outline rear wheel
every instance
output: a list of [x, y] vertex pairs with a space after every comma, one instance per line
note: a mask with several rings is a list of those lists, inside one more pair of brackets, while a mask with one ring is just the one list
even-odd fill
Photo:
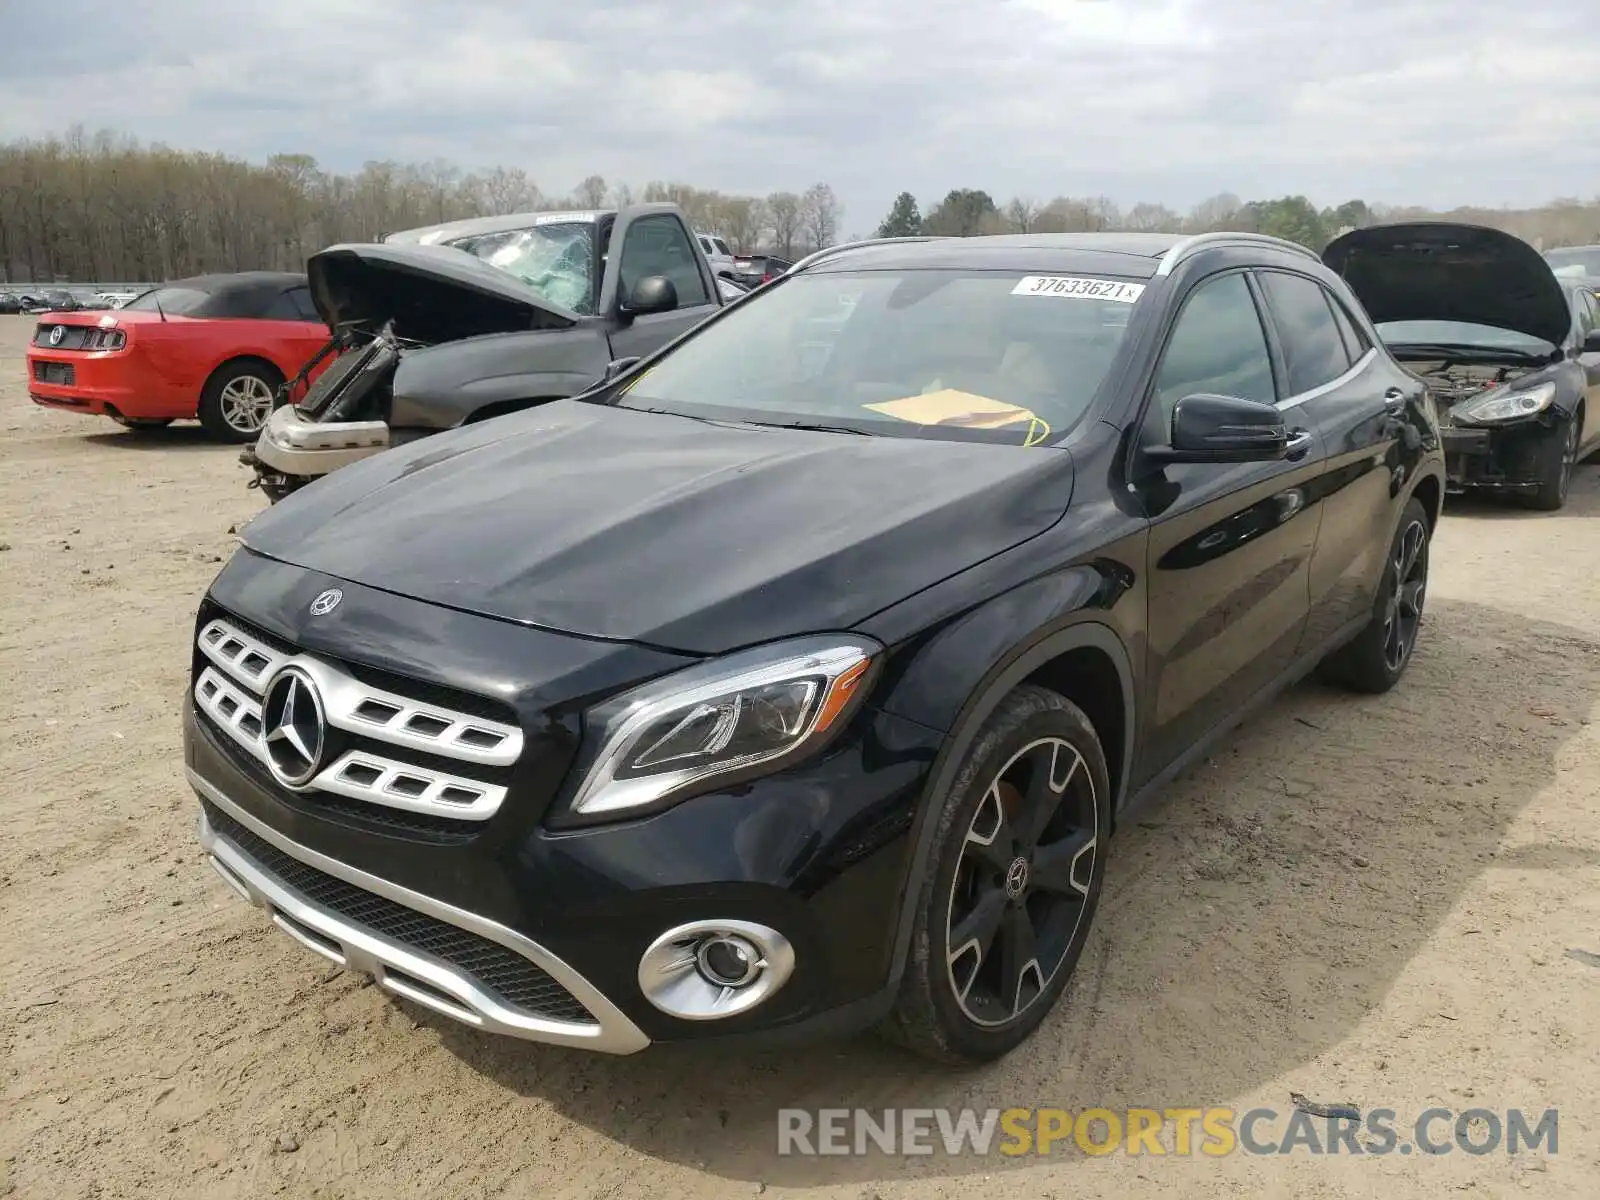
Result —
[[1421, 502], [1414, 497], [1407, 502], [1387, 560], [1371, 621], [1355, 639], [1323, 660], [1319, 673], [1327, 680], [1358, 691], [1381, 694], [1394, 686], [1409, 664], [1420, 629], [1427, 585], [1430, 533], [1426, 513]]
[[1019, 1045], [1044, 1019], [1064, 989], [1081, 954], [1102, 888], [1110, 816], [1108, 775], [1099, 738], [1083, 711], [1059, 694], [1026, 685], [1011, 693], [988, 719], [962, 765], [938, 815], [929, 874], [920, 889], [909, 956], [896, 1005], [882, 1030], [890, 1039], [937, 1060], [972, 1063], [995, 1059]]
[[205, 386], [199, 405], [199, 419], [209, 434], [221, 440], [239, 443], [255, 440], [276, 405], [277, 390], [284, 380], [271, 364], [257, 360], [240, 360], [220, 367]]
[[1540, 511], [1557, 511], [1565, 505], [1577, 456], [1577, 451], [1580, 439], [1580, 419], [1575, 416], [1560, 421], [1544, 435], [1536, 451], [1540, 481], [1538, 489], [1525, 497], [1529, 506]]

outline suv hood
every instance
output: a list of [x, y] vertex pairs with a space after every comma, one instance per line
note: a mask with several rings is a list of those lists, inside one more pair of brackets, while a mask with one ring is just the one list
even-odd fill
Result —
[[548, 300], [514, 276], [466, 252], [451, 247], [375, 244], [337, 244], [310, 257], [306, 267], [314, 305], [330, 328], [355, 322], [373, 330], [392, 319], [400, 336], [428, 342], [448, 341], [483, 334], [572, 327], [580, 317]]
[[311, 570], [425, 601], [559, 631], [707, 655], [788, 635], [851, 628], [876, 612], [1047, 530], [1063, 516], [1072, 493], [1072, 461], [1066, 450], [728, 425], [567, 400], [424, 439], [331, 473], [260, 514], [241, 531], [248, 549]]
[[1408, 222], [1360, 228], [1335, 239], [1323, 252], [1323, 261], [1347, 282], [1376, 324], [1393, 321], [1436, 320], [1472, 323], [1514, 331], [1560, 346], [1566, 341], [1572, 320], [1563, 288], [1549, 265], [1531, 245], [1508, 233], [1485, 227], [1450, 223]]

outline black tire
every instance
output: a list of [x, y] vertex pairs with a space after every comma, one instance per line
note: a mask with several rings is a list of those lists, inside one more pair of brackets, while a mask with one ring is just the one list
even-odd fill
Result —
[[1525, 501], [1529, 507], [1541, 511], [1557, 511], [1565, 505], [1573, 472], [1577, 459], [1577, 451], [1581, 436], [1581, 421], [1576, 415], [1570, 418], [1560, 418], [1541, 438], [1535, 452], [1540, 483], [1536, 491], [1526, 494]]
[[150, 430], [169, 427], [173, 422], [173, 418], [136, 418], [123, 416], [119, 414], [110, 416], [114, 422], [123, 427], [132, 430]]
[[[284, 381], [281, 373], [269, 363], [258, 359], [239, 359], [225, 364], [215, 371], [204, 387], [198, 408], [200, 423], [212, 437], [225, 442], [242, 443], [255, 441], [267, 417], [277, 405], [278, 389]], [[252, 424], [243, 418], [242, 404], [250, 404], [250, 412], [260, 418]]]
[[1431, 533], [1425, 508], [1414, 496], [1405, 506], [1385, 564], [1371, 621], [1356, 638], [1323, 660], [1318, 671], [1325, 680], [1356, 691], [1378, 694], [1390, 690], [1404, 673], [1415, 649], [1425, 603]]
[[961, 765], [936, 821], [930, 862], [917, 899], [910, 949], [896, 1005], [880, 1030], [890, 1040], [937, 1061], [974, 1064], [997, 1059], [1024, 1041], [1042, 1022], [1061, 995], [1082, 952], [1102, 888], [1110, 826], [1110, 786], [1102, 746], [1090, 721], [1077, 706], [1054, 692], [1027, 684], [1010, 693], [987, 719]]

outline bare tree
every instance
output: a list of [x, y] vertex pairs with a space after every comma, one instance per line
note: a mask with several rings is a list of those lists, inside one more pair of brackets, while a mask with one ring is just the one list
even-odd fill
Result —
[[[280, 154], [261, 163], [137, 142], [123, 135], [72, 128], [58, 137], [0, 143], [0, 281], [156, 281], [204, 271], [302, 267], [306, 255], [334, 242], [373, 240], [393, 231], [471, 215], [630, 202], [636, 196], [677, 202], [699, 230], [720, 232], [740, 251], [774, 250], [788, 256], [838, 240], [842, 210], [831, 187], [820, 182], [801, 195], [781, 190], [764, 199], [703, 189], [683, 182], [651, 182], [640, 190], [593, 175], [578, 185], [576, 197], [546, 197], [521, 168], [492, 167], [466, 175], [442, 159], [418, 165], [373, 160], [351, 174], [325, 170], [308, 154]], [[1138, 203], [1124, 213], [1106, 196], [1058, 197], [1041, 206], [1019, 197], [999, 210], [981, 189], [955, 188], [927, 214], [931, 229], [969, 234], [1014, 231], [1269, 229], [1310, 242], [1343, 228], [1380, 221], [1430, 216], [1498, 227], [1543, 248], [1600, 242], [1600, 200], [1563, 197], [1529, 209], [1458, 208], [1443, 212], [1351, 200], [1317, 211], [1303, 196], [1245, 203], [1227, 191], [1203, 200], [1183, 220], [1161, 203]]]
[[1039, 206], [1032, 201], [1021, 197], [1015, 197], [1007, 203], [1003, 215], [1007, 226], [1011, 232], [1026, 234], [1032, 232], [1040, 211]]
[[836, 237], [842, 210], [830, 185], [819, 182], [807, 190], [801, 200], [801, 220], [808, 243], [808, 248], [813, 251], [832, 245]]
[[603, 177], [597, 174], [586, 177], [575, 190], [574, 196], [580, 209], [595, 210], [604, 208], [608, 191], [607, 183]]
[[766, 207], [769, 217], [773, 244], [779, 255], [787, 259], [795, 257], [796, 240], [801, 231], [802, 211], [801, 197], [791, 192], [776, 192], [766, 198]]

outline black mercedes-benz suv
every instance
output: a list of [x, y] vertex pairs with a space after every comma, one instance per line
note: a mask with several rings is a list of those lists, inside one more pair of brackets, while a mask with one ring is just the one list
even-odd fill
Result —
[[812, 1037], [876, 1023], [915, 1050], [956, 1062], [997, 1057], [1025, 1039], [1060, 996], [1087, 937], [1119, 823], [1250, 710], [1311, 668], [1367, 692], [1394, 685], [1415, 646], [1445, 479], [1435, 418], [1424, 383], [1395, 364], [1343, 282], [1301, 248], [1259, 236], [1040, 235], [873, 244], [815, 257], [639, 363], [621, 362], [589, 393], [404, 446], [330, 475], [254, 519], [198, 612], [185, 750], [205, 847], [221, 876], [303, 945], [415, 1002], [485, 1031], [624, 1054], [661, 1040]]

